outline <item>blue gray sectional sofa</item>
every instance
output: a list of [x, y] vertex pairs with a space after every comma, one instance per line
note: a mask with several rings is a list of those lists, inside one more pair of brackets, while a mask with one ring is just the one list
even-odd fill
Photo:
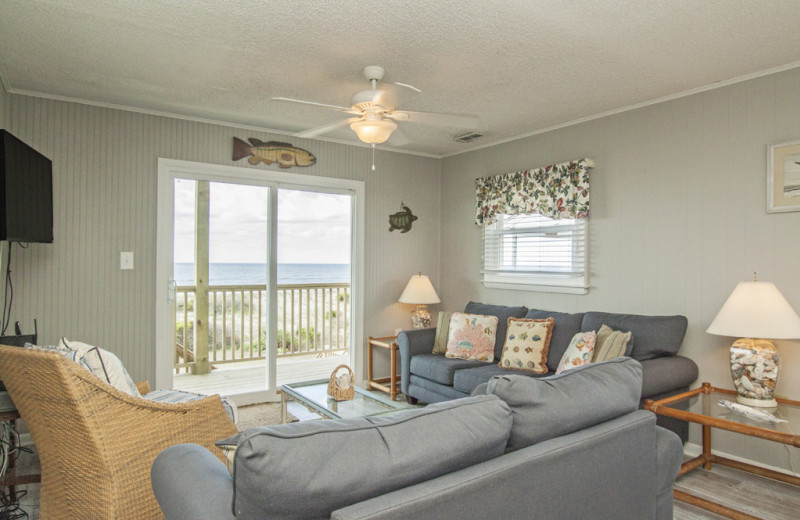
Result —
[[199, 445], [183, 444], [169, 447], [156, 457], [151, 473], [152, 487], [166, 520], [301, 519], [374, 520], [484, 520], [488, 518], [568, 520], [671, 520], [673, 516], [672, 487], [681, 462], [682, 446], [676, 434], [656, 426], [654, 413], [638, 409], [642, 375], [641, 363], [626, 357], [606, 362], [584, 366], [544, 380], [517, 375], [502, 375], [479, 387], [474, 396], [377, 417], [296, 423], [250, 429], [220, 443], [236, 449], [231, 470], [212, 453]]
[[[568, 313], [518, 307], [469, 302], [465, 308], [464, 313], [498, 316], [498, 326], [495, 347], [495, 363], [446, 358], [442, 355], [432, 354], [436, 329], [407, 330], [398, 335], [398, 344], [401, 356], [401, 391], [413, 402], [433, 403], [469, 396], [481, 383], [487, 383], [492, 377], [512, 373], [535, 377], [552, 376], [575, 333], [599, 329], [604, 323], [613, 329], [633, 333], [628, 355], [642, 364], [643, 376], [640, 401], [641, 408], [645, 399], [660, 399], [687, 390], [698, 376], [698, 367], [691, 359], [677, 355], [687, 330], [687, 319], [683, 316], [651, 316], [600, 312]], [[547, 358], [548, 373], [539, 375], [515, 370], [509, 371], [498, 366], [504, 343], [508, 317], [540, 319], [553, 317], [555, 321]], [[688, 426], [686, 422], [659, 416], [658, 424], [677, 433], [684, 442], [688, 439]]]

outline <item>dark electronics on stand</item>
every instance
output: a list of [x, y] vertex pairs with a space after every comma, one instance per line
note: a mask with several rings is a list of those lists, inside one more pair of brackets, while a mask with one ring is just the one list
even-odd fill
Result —
[[34, 243], [53, 243], [53, 235], [52, 161], [5, 130], [0, 130], [0, 240], [12, 242]]

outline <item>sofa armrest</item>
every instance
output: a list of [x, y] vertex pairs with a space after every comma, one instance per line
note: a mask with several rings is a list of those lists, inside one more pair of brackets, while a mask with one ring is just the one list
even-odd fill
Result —
[[413, 356], [421, 354], [430, 354], [433, 350], [436, 328], [427, 328], [402, 331], [398, 335], [397, 342], [401, 357], [401, 389], [403, 393], [407, 395], [410, 375], [410, 363]]
[[235, 518], [232, 513], [233, 484], [231, 476], [226, 467], [219, 459], [206, 449], [196, 444], [177, 444], [164, 449], [154, 460], [151, 471], [151, 482], [154, 493], [166, 520], [231, 520]]
[[642, 369], [643, 384], [641, 397], [644, 399], [676, 390], [689, 387], [698, 377], [698, 367], [694, 361], [683, 356], [669, 356], [641, 361]]
[[677, 434], [669, 430], [656, 426], [656, 484], [657, 520], [673, 520], [673, 485], [681, 466], [683, 450], [683, 443]]

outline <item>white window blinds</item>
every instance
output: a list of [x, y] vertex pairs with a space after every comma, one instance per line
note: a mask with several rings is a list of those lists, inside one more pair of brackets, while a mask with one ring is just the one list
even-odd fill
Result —
[[485, 285], [499, 288], [532, 289], [538, 286], [545, 290], [561, 287], [560, 292], [585, 293], [588, 286], [586, 253], [587, 219], [552, 219], [539, 214], [511, 215], [500, 214], [492, 224], [484, 226], [484, 244], [483, 281]]

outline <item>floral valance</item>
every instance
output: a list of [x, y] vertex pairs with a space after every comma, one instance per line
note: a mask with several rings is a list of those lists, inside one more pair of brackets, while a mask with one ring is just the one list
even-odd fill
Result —
[[589, 214], [589, 181], [588, 170], [594, 166], [592, 159], [582, 159], [534, 169], [476, 179], [477, 210], [476, 221], [477, 225], [487, 225], [492, 223], [498, 214], [540, 214], [554, 219], [571, 218], [586, 218]]

